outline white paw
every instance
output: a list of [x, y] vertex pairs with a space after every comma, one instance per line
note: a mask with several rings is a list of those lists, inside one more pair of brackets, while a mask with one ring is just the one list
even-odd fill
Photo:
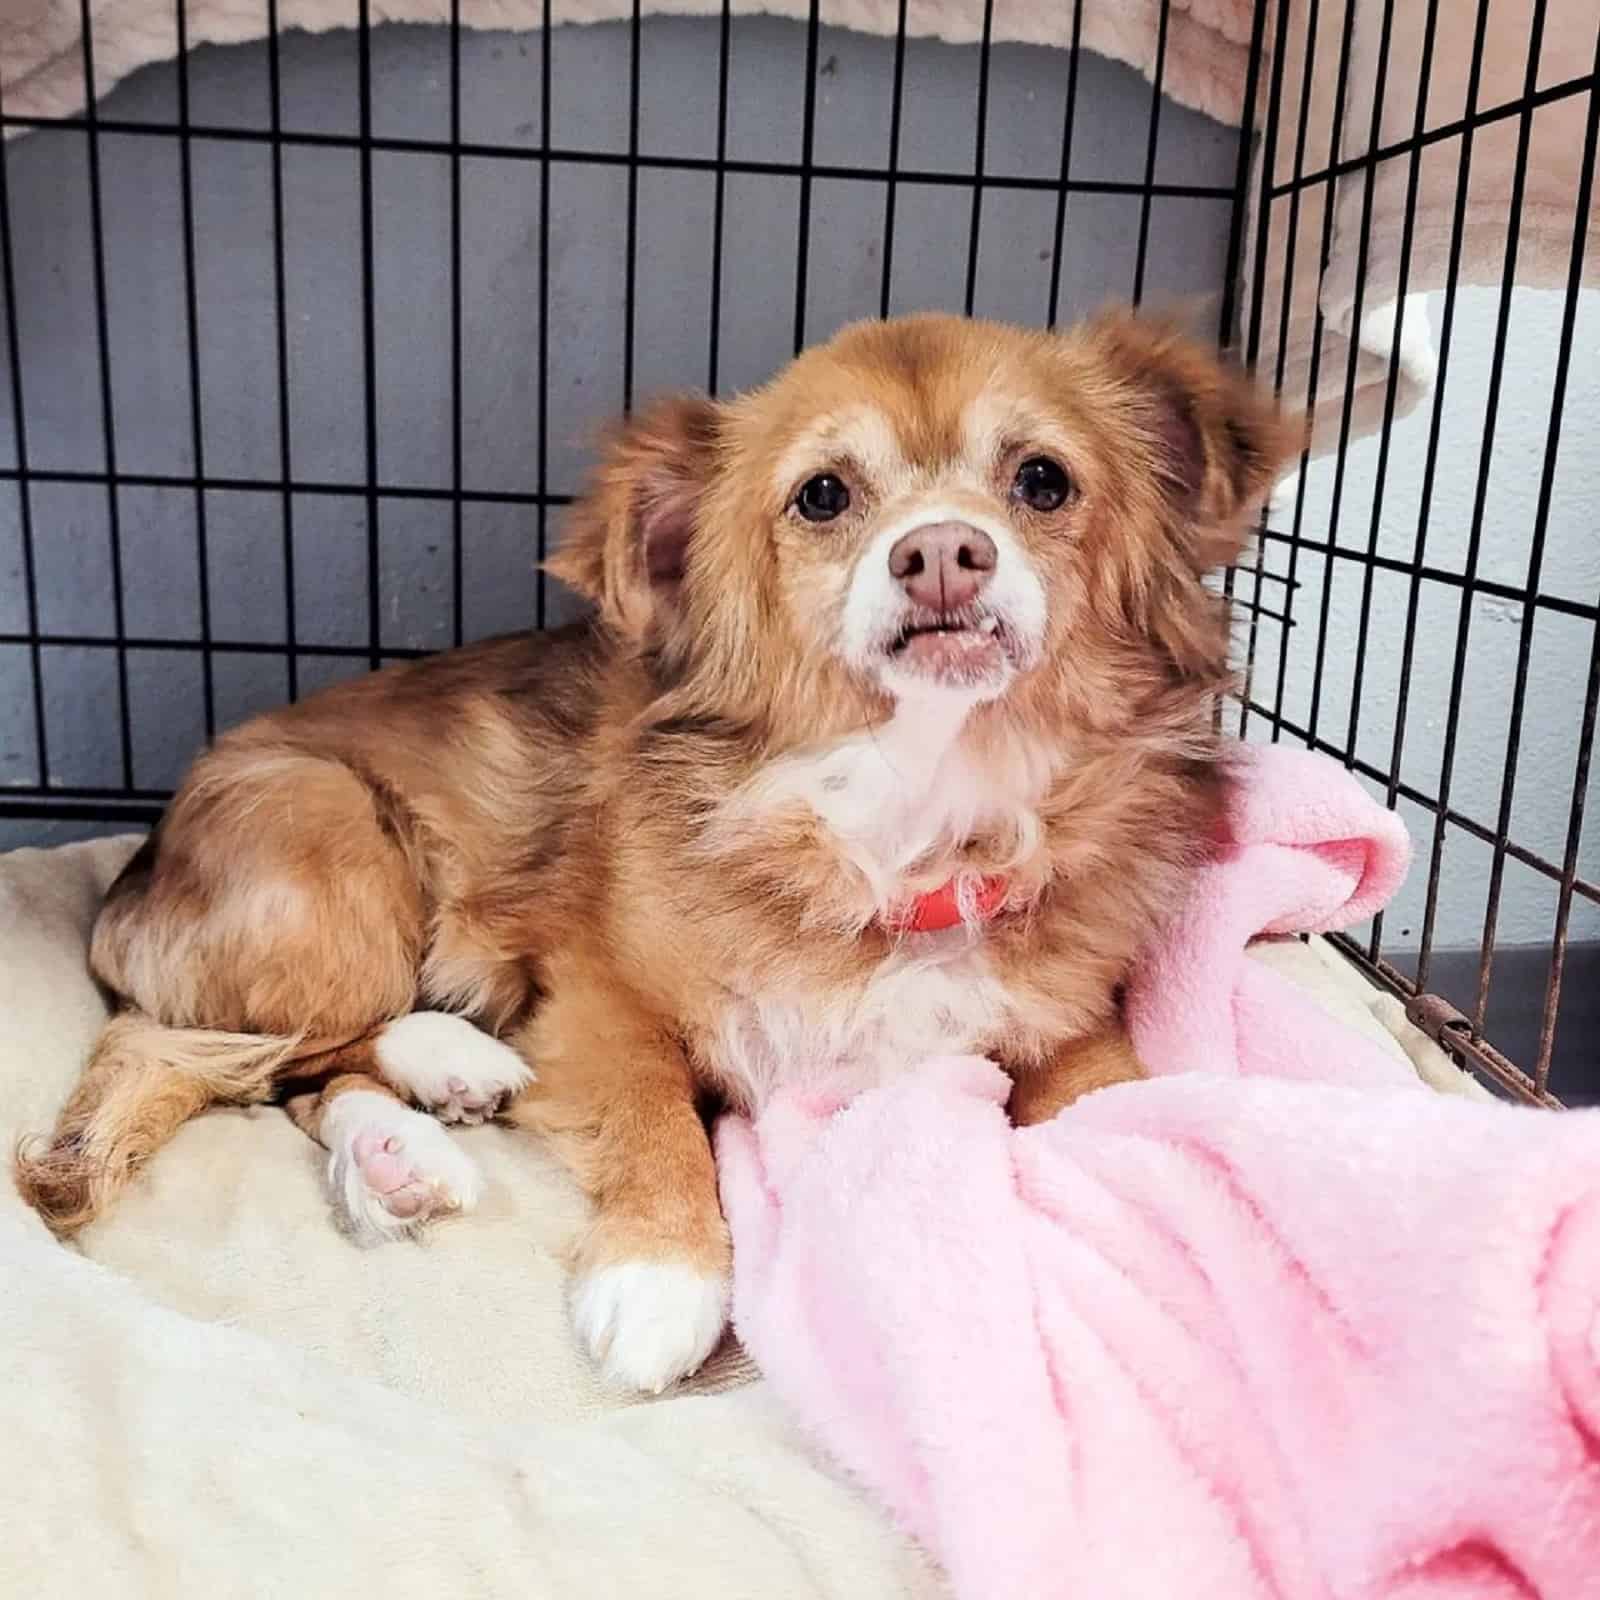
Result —
[[715, 1348], [725, 1327], [728, 1305], [728, 1285], [721, 1275], [704, 1273], [678, 1263], [636, 1260], [591, 1269], [578, 1279], [574, 1288], [572, 1314], [579, 1339], [611, 1380], [657, 1395], [674, 1382], [696, 1371]]
[[330, 1152], [328, 1175], [330, 1186], [357, 1237], [370, 1243], [404, 1235], [437, 1215], [473, 1211], [482, 1195], [482, 1179], [475, 1165], [436, 1120], [402, 1105], [388, 1094], [353, 1089], [337, 1096], [325, 1112], [320, 1133]]
[[533, 1072], [515, 1050], [493, 1038], [458, 1014], [425, 1011], [410, 1014], [386, 1025], [376, 1038], [375, 1051], [382, 1075], [394, 1087], [414, 1099], [442, 1121], [475, 1124], [491, 1119], [511, 1097], [535, 1080]]

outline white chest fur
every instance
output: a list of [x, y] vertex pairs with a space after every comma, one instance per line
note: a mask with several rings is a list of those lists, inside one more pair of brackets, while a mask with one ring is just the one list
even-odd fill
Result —
[[1013, 1014], [1004, 986], [993, 974], [981, 946], [959, 930], [915, 941], [934, 948], [925, 954], [899, 953], [888, 958], [863, 987], [822, 1000], [777, 996], [732, 1002], [725, 1012], [715, 1048], [718, 1066], [730, 1095], [749, 1107], [759, 1108], [777, 1088], [845, 1078], [862, 1089], [935, 1056], [976, 1051], [1004, 1031]]
[[801, 802], [826, 824], [844, 854], [866, 877], [881, 910], [902, 898], [905, 874], [981, 833], [1006, 839], [1013, 860], [1022, 860], [1036, 849], [1040, 827], [1036, 809], [1049, 780], [1051, 760], [1043, 746], [1021, 739], [976, 753], [962, 737], [966, 708], [946, 703], [951, 697], [931, 693], [925, 701], [903, 702], [888, 723], [777, 761], [730, 800], [724, 822], [736, 829]]
[[[761, 816], [802, 803], [828, 826], [844, 858], [861, 871], [881, 912], [904, 901], [911, 875], [980, 834], [1004, 840], [1012, 862], [1026, 858], [1037, 846], [1040, 828], [1036, 808], [1050, 776], [1046, 752], [1028, 744], [976, 757], [961, 738], [964, 717], [936, 698], [902, 706], [887, 724], [777, 762], [736, 797], [724, 819], [732, 826], [759, 825]], [[730, 1003], [714, 1046], [723, 1077], [734, 1096], [758, 1107], [780, 1082], [788, 1085], [846, 1073], [862, 1083], [875, 1082], [932, 1055], [973, 1050], [1004, 1032], [1014, 1012], [988, 959], [981, 931], [959, 930], [911, 937], [865, 980], [828, 996], [754, 995]]]

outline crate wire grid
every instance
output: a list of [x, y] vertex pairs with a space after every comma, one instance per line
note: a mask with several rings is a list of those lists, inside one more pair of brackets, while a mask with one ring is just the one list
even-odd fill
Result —
[[[1365, 185], [1354, 323], [1359, 325], [1373, 182], [1382, 163], [1407, 162], [1410, 181], [1399, 290], [1404, 299], [1420, 159], [1427, 146], [1458, 137], [1462, 151], [1421, 511], [1411, 560], [1382, 556], [1377, 548], [1399, 364], [1391, 360], [1371, 525], [1365, 547], [1338, 540], [1351, 419], [1347, 381], [1328, 522], [1321, 538], [1308, 533], [1304, 461], [1287, 529], [1264, 516], [1253, 561], [1225, 576], [1245, 634], [1246, 683], [1229, 720], [1241, 736], [1288, 738], [1333, 755], [1375, 785], [1431, 814], [1426, 912], [1414, 975], [1387, 958], [1382, 917], [1364, 940], [1340, 941], [1370, 976], [1408, 999], [1413, 1018], [1476, 1072], [1510, 1094], [1545, 1102], [1573, 902], [1600, 904], [1600, 886], [1578, 869], [1600, 679], [1600, 606], [1541, 591], [1540, 576], [1594, 179], [1600, 47], [1586, 74], [1537, 87], [1545, 0], [1535, 0], [1524, 93], [1505, 104], [1477, 104], [1490, 0], [1477, 0], [1471, 81], [1459, 118], [1429, 127], [1424, 92], [1409, 136], [1380, 145], [1377, 114], [1362, 154], [1344, 154], [1338, 109], [1328, 150], [1309, 151], [1306, 117], [1321, 7], [1341, 0], [1311, 0], [1298, 126], [1282, 125], [1290, 7], [1256, 0], [1244, 104], [1255, 107], [1266, 176], [1249, 218], [1251, 139], [1242, 137], [1231, 187], [1157, 181], [1170, 0], [1160, 6], [1141, 179], [1088, 179], [1072, 169], [1083, 0], [1074, 0], [1058, 171], [1028, 175], [985, 170], [994, 2], [983, 5], [970, 171], [954, 172], [901, 165], [909, 0], [897, 4], [887, 163], [877, 167], [815, 160], [821, 3], [812, 0], [805, 28], [803, 116], [798, 160], [746, 160], [728, 154], [731, 4], [720, 7], [716, 148], [712, 157], [652, 154], [640, 142], [641, 4], [631, 7], [626, 150], [600, 151], [556, 145], [552, 126], [550, 0], [543, 3], [537, 145], [517, 147], [462, 138], [461, 0], [449, 8], [449, 137], [435, 140], [374, 133], [370, 0], [357, 4], [359, 122], [353, 135], [285, 127], [277, 0], [268, 0], [268, 127], [251, 129], [204, 124], [191, 117], [185, 0], [175, 0], [177, 109], [171, 122], [105, 118], [96, 103], [92, 6], [81, 0], [85, 111], [78, 117], [0, 117], [5, 129], [74, 128], [86, 136], [103, 469], [30, 468], [24, 367], [18, 329], [11, 194], [0, 158], [0, 289], [4, 295], [15, 463], [0, 474], [17, 485], [27, 627], [0, 640], [30, 652], [37, 783], [0, 790], [0, 815], [86, 821], [153, 822], [167, 793], [135, 784], [127, 652], [150, 647], [199, 653], [206, 735], [218, 731], [213, 668], [218, 655], [271, 648], [216, 636], [209, 610], [207, 491], [268, 490], [280, 497], [285, 588], [283, 654], [292, 699], [304, 657], [353, 657], [372, 667], [409, 652], [381, 641], [379, 499], [445, 502], [451, 511], [452, 639], [463, 642], [463, 507], [482, 502], [527, 508], [544, 555], [551, 511], [571, 499], [548, 486], [550, 171], [557, 166], [623, 168], [626, 179], [626, 253], [622, 316], [623, 405], [634, 400], [639, 173], [650, 168], [704, 171], [714, 178], [705, 386], [719, 390], [727, 178], [733, 173], [798, 181], [792, 347], [806, 343], [813, 187], [819, 179], [865, 180], [883, 188], [879, 314], [890, 312], [900, 185], [942, 185], [969, 206], [963, 310], [974, 310], [986, 192], [1018, 188], [1054, 199], [1048, 322], [1059, 312], [1068, 198], [1075, 193], [1135, 196], [1140, 214], [1129, 299], [1144, 298], [1155, 198], [1210, 199], [1231, 209], [1218, 338], [1257, 362], [1266, 316], [1288, 317], [1289, 272], [1277, 311], [1262, 304], [1271, 241], [1286, 229], [1288, 259], [1313, 246], [1328, 260], [1334, 206], [1324, 205], [1320, 242], [1298, 237], [1302, 196], [1354, 177]], [[1498, 584], [1477, 572], [1517, 256], [1517, 223], [1534, 111], [1564, 96], [1587, 96], [1587, 123], [1560, 350], [1526, 583]], [[100, 140], [103, 133], [169, 140], [178, 148], [192, 473], [135, 473], [119, 467], [108, 312]], [[273, 477], [208, 475], [202, 422], [192, 141], [198, 139], [264, 144], [270, 153], [279, 463]], [[469, 158], [534, 164], [539, 188], [536, 488], [528, 492], [478, 489], [464, 481], [461, 163]], [[292, 454], [285, 263], [284, 154], [296, 145], [347, 149], [359, 163], [364, 476], [358, 484], [297, 479]], [[429, 153], [449, 161], [451, 470], [448, 489], [381, 481], [379, 476], [373, 153]], [[1428, 563], [1428, 535], [1457, 291], [1460, 238], [1474, 133], [1513, 118], [1520, 131], [1490, 388], [1465, 572]], [[1533, 619], [1542, 608], [1581, 619], [1593, 634], [1564, 852], [1554, 860], [1511, 838]], [[1498, 815], [1490, 825], [1453, 806], [1451, 791], [1473, 599], [1483, 594], [1521, 605], [1523, 628]], [[41, 628], [30, 483], [105, 487], [114, 608], [111, 640]], [[193, 494], [200, 609], [198, 639], [132, 636], [127, 626], [118, 488], [181, 490]], [[366, 508], [366, 647], [310, 643], [298, 636], [295, 612], [295, 495], [355, 496]], [[1558, 899], [1537, 1055], [1525, 1070], [1484, 1036], [1506, 862], [1534, 869], [1557, 886]], [[52, 784], [41, 650], [53, 646], [105, 647], [115, 652], [122, 782], [114, 787]], [[1321, 688], [1329, 636], [1329, 583], [1314, 622], [1315, 690], [1303, 724], [1285, 710], [1286, 668], [1308, 631], [1294, 614], [1302, 561], [1355, 563], [1364, 575], [1354, 694], [1344, 729], [1324, 723]], [[1464, 1012], [1428, 990], [1445, 843], [1455, 829], [1491, 847], [1492, 861], [1473, 1009]], [[1432, 794], [1403, 778], [1409, 692], [1424, 585], [1460, 591], [1442, 780]], [[1387, 763], [1356, 753], [1374, 574], [1396, 572], [1409, 583], [1398, 713]], [[1343, 0], [1335, 105], [1345, 104], [1355, 0]], [[1440, 0], [1428, 0], [1421, 78], [1426, 85], [1440, 21]], [[1316, 394], [1323, 335], [1319, 311], [1307, 394], [1284, 397], [1305, 404]], [[1237, 285], [1247, 271], [1254, 285], [1246, 328], [1236, 329]], [[1378, 74], [1386, 72], [1396, 0], [1385, 0]], [[1274, 152], [1293, 137], [1293, 177], [1276, 183]], [[1278, 627], [1276, 661], [1259, 649], [1263, 622]], [[1264, 556], [1275, 546], [1287, 553], [1286, 570], [1270, 570]], [[546, 624], [547, 594], [539, 576], [535, 623]], [[1254, 222], [1253, 260], [1243, 260], [1247, 219]], [[1284, 387], [1282, 339], [1274, 380]]]
[[[984, 5], [971, 173], [900, 165], [908, 31], [907, 0], [898, 4], [888, 161], [885, 166], [822, 164], [814, 159], [821, 4], [813, 0], [806, 25], [804, 123], [799, 161], [741, 160], [727, 155], [731, 4], [721, 6], [717, 146], [714, 158], [648, 153], [640, 148], [641, 5], [632, 5], [627, 150], [622, 153], [554, 145], [551, 126], [551, 51], [540, 49], [540, 139], [536, 147], [476, 142], [461, 138], [461, 5], [452, 0], [449, 26], [450, 136], [445, 141], [374, 134], [370, 0], [357, 3], [359, 130], [351, 135], [285, 128], [277, 0], [268, 0], [270, 127], [261, 130], [204, 124], [191, 118], [185, 0], [174, 1], [178, 114], [172, 122], [109, 119], [97, 106], [91, 6], [80, 0], [86, 111], [71, 117], [16, 116], [0, 102], [0, 126], [10, 130], [71, 129], [86, 133], [103, 469], [43, 468], [29, 465], [23, 364], [17, 330], [12, 207], [0, 162], [0, 289], [4, 289], [16, 465], [0, 468], [0, 483], [101, 485], [106, 489], [114, 586], [112, 644], [117, 659], [122, 780], [116, 787], [52, 784], [38, 652], [43, 645], [102, 647], [102, 637], [45, 630], [39, 620], [35, 514], [26, 492], [20, 498], [28, 628], [0, 639], [33, 651], [34, 720], [40, 782], [0, 791], [0, 815], [153, 822], [170, 791], [140, 787], [135, 780], [126, 654], [131, 648], [197, 651], [203, 664], [206, 736], [218, 731], [210, 669], [215, 656], [264, 646], [217, 637], [208, 614], [206, 490], [275, 491], [282, 497], [286, 622], [284, 644], [293, 696], [299, 657], [360, 655], [374, 669], [387, 659], [422, 653], [381, 643], [378, 499], [448, 501], [453, 512], [454, 642], [463, 642], [461, 595], [461, 508], [479, 502], [528, 507], [536, 516], [539, 557], [548, 550], [548, 512], [573, 498], [549, 489], [547, 405], [539, 406], [536, 492], [494, 491], [468, 487], [462, 473], [461, 166], [468, 158], [535, 164], [540, 192], [538, 391], [548, 397], [549, 187], [552, 167], [623, 167], [627, 177], [626, 279], [622, 320], [624, 410], [633, 400], [638, 175], [642, 168], [706, 171], [716, 180], [705, 386], [719, 390], [726, 179], [732, 173], [799, 180], [792, 349], [805, 344], [812, 185], [825, 178], [876, 182], [884, 188], [880, 314], [890, 314], [897, 192], [902, 184], [932, 185], [970, 193], [963, 310], [974, 310], [985, 190], [1017, 189], [1051, 196], [1055, 205], [1048, 320], [1054, 326], [1059, 305], [1067, 199], [1074, 194], [1137, 196], [1141, 206], [1131, 296], [1141, 298], [1149, 253], [1152, 203], [1159, 196], [1214, 201], [1232, 210], [1229, 282], [1240, 250], [1245, 153], [1231, 186], [1156, 181], [1163, 60], [1156, 61], [1142, 180], [1133, 183], [1072, 175], [1081, 2], [1075, 8], [1059, 172], [1039, 176], [984, 171], [994, 3]], [[192, 142], [200, 139], [267, 145], [272, 155], [274, 306], [278, 337], [280, 472], [274, 479], [207, 474], [201, 414]], [[193, 473], [146, 473], [119, 467], [114, 409], [100, 150], [102, 134], [172, 141], [180, 151], [185, 312]], [[375, 152], [438, 155], [450, 161], [452, 483], [448, 490], [379, 480], [377, 453], [377, 348], [372, 158]], [[284, 151], [297, 146], [353, 150], [360, 160], [362, 365], [365, 471], [360, 485], [296, 477], [291, 463], [284, 242]], [[194, 494], [201, 609], [199, 639], [135, 636], [126, 627], [118, 487], [185, 490]], [[297, 638], [293, 582], [294, 494], [356, 497], [366, 502], [368, 643], [361, 651]], [[535, 624], [546, 624], [547, 585], [539, 574]], [[552, 6], [545, 0], [541, 23], [548, 38]], [[1159, 49], [1164, 58], [1167, 10], [1163, 5]]]
[[[1588, 72], [1538, 88], [1547, 0], [1534, 0], [1522, 93], [1493, 107], [1478, 104], [1492, 0], [1477, 0], [1466, 99], [1459, 118], [1428, 126], [1430, 74], [1440, 27], [1441, 0], [1427, 0], [1414, 125], [1406, 137], [1384, 144], [1379, 125], [1396, 3], [1384, 0], [1373, 116], [1364, 154], [1346, 158], [1339, 149], [1355, 7], [1346, 4], [1340, 38], [1334, 137], [1324, 162], [1308, 171], [1306, 111], [1317, 60], [1317, 0], [1311, 1], [1292, 178], [1273, 183], [1273, 152], [1279, 139], [1288, 7], [1282, 9], [1263, 135], [1267, 145], [1247, 354], [1253, 361], [1261, 345], [1262, 292], [1272, 231], [1282, 227], [1292, 269], [1302, 195], [1312, 187], [1360, 175], [1363, 194], [1352, 326], [1361, 327], [1375, 180], [1383, 163], [1406, 163], [1407, 195], [1397, 291], [1402, 303], [1407, 292], [1421, 160], [1428, 146], [1453, 138], [1461, 142], [1418, 523], [1409, 561], [1380, 556], [1377, 549], [1396, 403], [1403, 323], [1395, 318], [1370, 524], [1364, 546], [1341, 544], [1338, 535], [1358, 348], [1351, 340], [1326, 533], [1318, 539], [1305, 533], [1307, 461], [1303, 456], [1288, 529], [1262, 521], [1252, 570], [1260, 586], [1266, 549], [1277, 543], [1287, 550], [1285, 611], [1291, 616], [1301, 557], [1313, 555], [1324, 563], [1309, 714], [1302, 725], [1284, 712], [1290, 634], [1284, 626], [1275, 663], [1258, 659], [1259, 606], [1252, 608], [1246, 685], [1236, 722], [1243, 738], [1253, 715], [1265, 719], [1274, 742], [1286, 736], [1332, 756], [1382, 788], [1391, 808], [1401, 797], [1429, 814], [1426, 903], [1414, 974], [1386, 957], [1381, 913], [1364, 941], [1341, 934], [1336, 941], [1369, 975], [1407, 999], [1411, 1018], [1490, 1084], [1518, 1098], [1553, 1104], [1549, 1079], [1574, 900], [1600, 904], [1600, 885], [1578, 871], [1600, 686], [1600, 608], [1540, 588], [1584, 266], [1600, 123], [1600, 20]], [[1549, 418], [1524, 584], [1511, 586], [1479, 576], [1490, 474], [1508, 350], [1521, 217], [1534, 115], [1541, 106], [1577, 95], [1586, 101], [1585, 130], [1558, 349], [1550, 384]], [[1518, 133], [1492, 356], [1464, 569], [1460, 574], [1428, 562], [1430, 516], [1438, 472], [1474, 137], [1482, 128], [1513, 119]], [[1512, 827], [1535, 619], [1543, 609], [1587, 622], [1591, 637], [1564, 849], [1554, 860], [1513, 840]], [[1511, 602], [1521, 611], [1518, 655], [1496, 816], [1489, 825], [1452, 805], [1474, 598], [1482, 594]], [[1506, 867], [1513, 860], [1557, 885], [1557, 902], [1534, 1060], [1521, 1066], [1498, 1049], [1485, 1033]], [[1428, 583], [1459, 591], [1439, 792], [1430, 794], [1402, 778], [1413, 675], [1419, 641], [1419, 604]], [[1446, 843], [1452, 828], [1489, 846], [1492, 854], [1470, 1009], [1429, 992]], [[1405, 575], [1408, 592], [1395, 724], [1387, 763], [1373, 763], [1356, 753], [1375, 574], [1382, 569]], [[1335, 561], [1360, 567], [1362, 592], [1350, 710], [1344, 729], [1329, 730], [1322, 721], [1332, 570]], [[1319, 304], [1305, 402], [1317, 394], [1324, 322]], [[1324, 207], [1320, 259], [1328, 261], [1334, 208]], [[1286, 271], [1281, 317], [1287, 322], [1291, 271]], [[1276, 381], [1282, 388], [1284, 341], [1280, 338]]]

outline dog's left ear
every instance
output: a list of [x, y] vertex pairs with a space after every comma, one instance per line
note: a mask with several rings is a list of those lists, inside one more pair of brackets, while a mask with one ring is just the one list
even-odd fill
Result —
[[545, 570], [596, 604], [603, 620], [624, 638], [642, 642], [677, 602], [701, 496], [710, 477], [717, 445], [720, 409], [709, 397], [684, 394], [655, 401], [619, 427], [604, 448], [586, 494], [569, 510], [561, 549], [545, 563]]
[[1164, 323], [1115, 312], [1095, 320], [1088, 333], [1126, 394], [1133, 421], [1167, 501], [1173, 524], [1201, 571], [1233, 559], [1243, 540], [1245, 515], [1255, 509], [1306, 443], [1305, 419], [1282, 410], [1268, 390], [1216, 349]]

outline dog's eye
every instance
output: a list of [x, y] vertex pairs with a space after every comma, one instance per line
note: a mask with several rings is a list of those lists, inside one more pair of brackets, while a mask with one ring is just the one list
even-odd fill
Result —
[[793, 503], [803, 518], [813, 522], [825, 522], [835, 519], [847, 509], [850, 503], [850, 493], [846, 484], [837, 475], [824, 473], [811, 477], [802, 484]]
[[1070, 491], [1070, 481], [1064, 469], [1052, 459], [1041, 456], [1027, 459], [1018, 467], [1012, 488], [1012, 496], [1036, 511], [1046, 512], [1057, 510], [1065, 501]]

